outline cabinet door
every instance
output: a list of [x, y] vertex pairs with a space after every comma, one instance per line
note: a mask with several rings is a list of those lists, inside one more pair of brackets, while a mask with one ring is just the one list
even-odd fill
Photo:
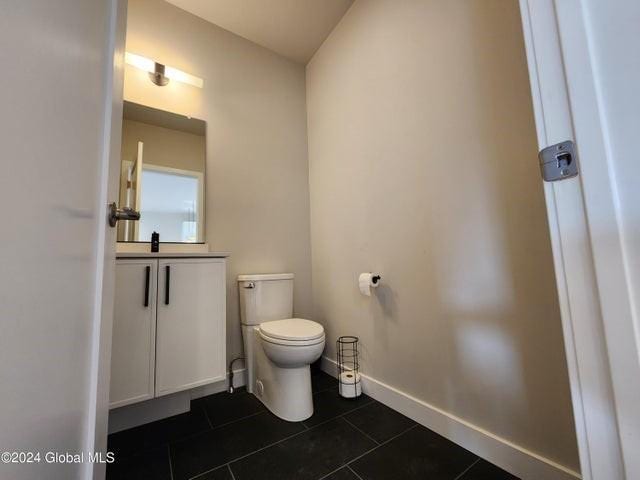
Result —
[[224, 259], [168, 259], [159, 261], [157, 321], [156, 365], [156, 395], [160, 396], [225, 379], [226, 317], [225, 307], [226, 293]]
[[154, 397], [155, 345], [157, 276], [157, 260], [116, 260], [115, 301], [112, 346], [110, 392], [110, 409], [149, 399]]

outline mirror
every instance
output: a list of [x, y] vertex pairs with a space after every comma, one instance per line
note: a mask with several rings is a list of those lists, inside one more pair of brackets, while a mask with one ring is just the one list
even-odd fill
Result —
[[152, 231], [160, 234], [160, 242], [197, 243], [204, 242], [204, 224], [206, 123], [203, 121], [125, 101], [123, 115], [119, 207], [127, 206], [141, 213], [140, 221], [118, 221], [118, 242], [150, 242]]

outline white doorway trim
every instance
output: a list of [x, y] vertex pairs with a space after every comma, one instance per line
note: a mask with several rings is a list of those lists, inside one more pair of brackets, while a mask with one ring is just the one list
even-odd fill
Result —
[[637, 400], [640, 396], [640, 371], [632, 304], [621, 239], [606, 128], [590, 46], [592, 39], [589, 33], [584, 2], [580, 0], [520, 0], [538, 138], [540, 148], [570, 139], [576, 141], [581, 174], [573, 179], [544, 184], [565, 341], [583, 479], [606, 480], [640, 478], [638, 462], [633, 447], [640, 428]]

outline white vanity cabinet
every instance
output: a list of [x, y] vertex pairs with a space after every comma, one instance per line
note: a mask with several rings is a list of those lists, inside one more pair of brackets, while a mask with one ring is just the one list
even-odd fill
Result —
[[111, 375], [110, 392], [110, 407], [114, 408], [149, 399], [154, 397], [155, 369], [156, 317], [157, 260], [134, 259], [124, 261], [116, 260], [116, 275], [114, 317], [112, 335]]
[[225, 375], [225, 321], [220, 321], [225, 318], [225, 262], [217, 259], [167, 259], [159, 261], [159, 273], [156, 346], [156, 396], [163, 395], [224, 379]]
[[116, 263], [116, 287], [111, 369], [110, 409], [226, 379], [226, 301], [225, 258], [197, 258], [119, 258]]

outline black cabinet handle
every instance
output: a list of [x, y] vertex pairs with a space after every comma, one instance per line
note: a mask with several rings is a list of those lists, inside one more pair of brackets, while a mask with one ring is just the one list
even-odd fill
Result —
[[150, 277], [150, 273], [151, 267], [146, 265], [145, 270], [146, 270], [145, 277], [145, 289], [144, 306], [147, 307], [149, 306], [149, 295]]
[[165, 278], [165, 305], [169, 305], [170, 301], [170, 266], [166, 264], [165, 269], [166, 273]]

